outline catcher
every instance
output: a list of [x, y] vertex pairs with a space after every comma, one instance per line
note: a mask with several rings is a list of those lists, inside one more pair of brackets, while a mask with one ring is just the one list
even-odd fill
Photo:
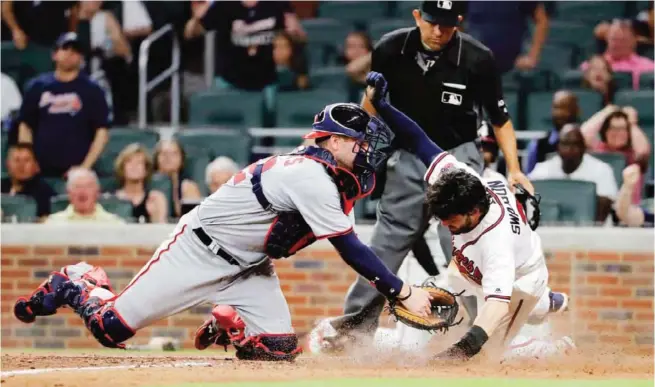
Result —
[[[380, 116], [407, 145], [429, 168], [424, 178], [429, 184], [427, 199], [430, 215], [438, 219], [453, 235], [453, 258], [451, 265], [450, 287], [457, 292], [473, 290], [478, 297], [480, 306], [478, 315], [469, 331], [447, 350], [437, 355], [438, 359], [450, 358], [467, 359], [479, 353], [483, 347], [496, 347], [501, 351], [511, 343], [541, 298], [547, 293], [548, 275], [540, 238], [534, 230], [538, 222], [538, 216], [529, 221], [524, 207], [503, 181], [484, 182], [477, 173], [438, 147], [415, 122], [386, 102], [387, 83], [382, 74], [370, 72], [367, 79], [369, 97]], [[430, 321], [417, 317], [403, 309], [394, 308], [392, 302], [392, 312], [402, 321], [422, 329], [434, 330], [452, 325], [454, 317], [451, 313], [444, 313], [442, 321]], [[538, 208], [538, 201], [518, 186], [517, 195], [523, 198], [525, 203]], [[447, 311], [457, 311], [456, 303], [447, 297], [443, 300]]]

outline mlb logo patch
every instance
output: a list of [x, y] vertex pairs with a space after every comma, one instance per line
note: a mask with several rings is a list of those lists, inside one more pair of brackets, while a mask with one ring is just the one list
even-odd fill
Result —
[[462, 103], [462, 99], [463, 99], [462, 95], [455, 93], [449, 92], [445, 92], [445, 90], [442, 94], [442, 97], [441, 102], [445, 104], [452, 104], [450, 105], [460, 106]]
[[437, 7], [440, 8], [448, 10], [451, 10], [452, 8], [453, 3], [452, 1], [444, 0], [441, 0], [437, 1]]

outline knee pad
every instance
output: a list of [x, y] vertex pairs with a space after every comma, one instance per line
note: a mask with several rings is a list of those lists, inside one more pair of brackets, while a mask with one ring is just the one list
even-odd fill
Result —
[[90, 297], [78, 311], [84, 321], [87, 328], [102, 345], [109, 348], [126, 348], [122, 342], [134, 336], [135, 331], [125, 323], [120, 315], [113, 306], [113, 303], [108, 303], [98, 297]]
[[303, 351], [298, 345], [298, 337], [294, 334], [262, 334], [248, 337], [238, 343], [234, 343], [237, 358], [241, 360], [278, 361], [293, 361]]

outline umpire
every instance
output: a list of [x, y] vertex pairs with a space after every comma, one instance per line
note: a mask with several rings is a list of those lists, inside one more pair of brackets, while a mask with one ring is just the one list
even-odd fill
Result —
[[[496, 137], [506, 159], [510, 183], [520, 183], [533, 192], [532, 186], [521, 171], [517, 157], [516, 138], [503, 98], [500, 79], [492, 53], [487, 47], [467, 34], [457, 31], [457, 27], [462, 20], [455, 1], [424, 1], [419, 9], [412, 10], [417, 28], [403, 28], [384, 35], [376, 45], [372, 54], [371, 69], [384, 75], [389, 85], [390, 102], [418, 123], [433, 141], [481, 174], [484, 164], [475, 142], [482, 107], [493, 125]], [[388, 160], [386, 182], [377, 210], [377, 218], [370, 245], [393, 272], [397, 272], [415, 241], [423, 235], [427, 227], [424, 205], [426, 185], [423, 179], [426, 168], [416, 156], [403, 150], [399, 150]], [[385, 301], [365, 279], [360, 277], [351, 287], [346, 299], [345, 315], [329, 321], [341, 337], [353, 334], [372, 334], [378, 326], [378, 320]], [[446, 257], [451, 258], [451, 238], [447, 229], [440, 227], [440, 241]], [[365, 96], [362, 103], [367, 112], [376, 112]]]

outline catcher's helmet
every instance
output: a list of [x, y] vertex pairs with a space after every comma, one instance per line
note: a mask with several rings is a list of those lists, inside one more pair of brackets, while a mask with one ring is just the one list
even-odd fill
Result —
[[319, 139], [335, 135], [345, 136], [355, 139], [359, 145], [364, 142], [368, 143], [368, 148], [360, 147], [354, 162], [355, 166], [367, 171], [375, 171], [389, 155], [391, 150], [392, 132], [388, 126], [376, 117], [372, 117], [361, 106], [351, 103], [335, 103], [327, 106], [315, 116], [312, 131], [302, 138], [309, 139]]

